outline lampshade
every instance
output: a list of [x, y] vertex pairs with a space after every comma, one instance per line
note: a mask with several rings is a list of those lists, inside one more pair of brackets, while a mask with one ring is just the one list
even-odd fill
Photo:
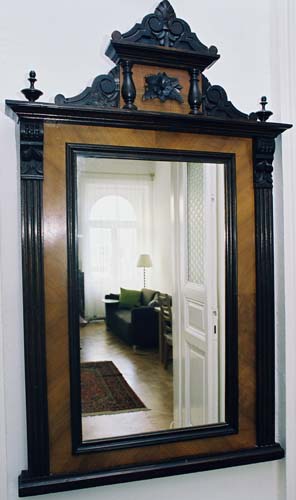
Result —
[[139, 257], [137, 264], [137, 267], [141, 267], [146, 268], [152, 267], [152, 263], [151, 258], [149, 254], [141, 254]]

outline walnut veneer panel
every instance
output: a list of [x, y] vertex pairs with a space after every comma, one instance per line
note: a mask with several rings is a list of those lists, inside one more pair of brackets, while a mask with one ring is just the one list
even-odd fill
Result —
[[[133, 65], [133, 79], [136, 89], [137, 95], [134, 103], [139, 110], [163, 112], [168, 112], [184, 114], [188, 114], [190, 111], [190, 107], [188, 103], [188, 96], [190, 84], [190, 76], [188, 72], [183, 70], [170, 68], [140, 65]], [[142, 98], [145, 92], [145, 76], [154, 75], [160, 72], [165, 72], [170, 77], [178, 78], [179, 82], [182, 87], [181, 94], [185, 102], [181, 103], [175, 100], [169, 100], [162, 102], [158, 99], [151, 99], [143, 101]], [[123, 100], [121, 96], [121, 108], [124, 104]], [[121, 83], [122, 81], [122, 69], [121, 71]]]
[[[251, 139], [206, 136], [191, 134], [162, 132], [56, 124], [45, 124], [44, 161], [44, 235], [46, 332], [50, 449], [50, 473], [64, 473], [73, 471], [85, 471], [131, 464], [135, 462], [155, 462], [165, 459], [190, 455], [234, 450], [256, 446], [255, 423], [255, 245], [254, 220], [254, 201], [252, 163], [252, 144]], [[239, 434], [230, 436], [107, 452], [76, 456], [71, 455], [71, 445], [69, 358], [67, 307], [67, 245], [66, 222], [66, 181], [65, 142], [78, 143], [175, 149], [196, 151], [235, 153], [237, 170], [238, 242], [238, 280], [239, 366], [240, 395], [239, 418]]]

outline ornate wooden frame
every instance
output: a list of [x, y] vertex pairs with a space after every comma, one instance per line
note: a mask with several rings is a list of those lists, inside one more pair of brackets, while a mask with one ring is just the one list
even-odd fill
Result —
[[[272, 165], [275, 148], [275, 138], [292, 125], [265, 122], [272, 113], [265, 110], [266, 98], [262, 98], [262, 110], [246, 115], [233, 106], [222, 87], [210, 84], [202, 72], [219, 59], [216, 48], [203, 45], [186, 22], [178, 18], [169, 2], [165, 0], [155, 10], [127, 33], [114, 32], [106, 53], [117, 65], [108, 75], [97, 76], [92, 85], [75, 97], [67, 98], [58, 94], [54, 104], [35, 102], [43, 92], [34, 88], [36, 77], [34, 72], [30, 73], [30, 87], [22, 92], [30, 102], [6, 101], [7, 111], [18, 123], [21, 173], [23, 282], [28, 455], [28, 469], [20, 474], [19, 495], [24, 496], [169, 475], [277, 459], [283, 457], [285, 451], [275, 442], [274, 359], [274, 282], [273, 235]], [[223, 449], [218, 452], [192, 454], [175, 457], [167, 455], [168, 459], [151, 462], [135, 461], [131, 464], [97, 469], [81, 469], [65, 473], [52, 473], [50, 465], [50, 448], [48, 394], [46, 356], [43, 208], [44, 152], [44, 130], [53, 124], [60, 126], [105, 127], [121, 130], [130, 129], [182, 135], [239, 139], [246, 138], [251, 141], [253, 153], [253, 183], [255, 211], [256, 275], [256, 445], [236, 450]], [[204, 439], [222, 434], [238, 433], [235, 403], [227, 423], [228, 429], [217, 426], [193, 431], [187, 439]], [[138, 92], [145, 93], [145, 82], [153, 70], [156, 77], [165, 71], [168, 78], [159, 77], [154, 79], [153, 100], [136, 101]], [[137, 446], [152, 446], [160, 443], [160, 438], [142, 435], [138, 439]], [[228, 350], [234, 354], [234, 368], [237, 364], [236, 341], [234, 336]], [[188, 92], [186, 105], [171, 90], [183, 91]], [[69, 159], [76, 147], [84, 148], [77, 140], [73, 146], [68, 146]], [[235, 280], [235, 270], [231, 259], [229, 279]], [[98, 449], [85, 448], [81, 453], [98, 453]], [[72, 191], [68, 189], [68, 206], [71, 206]], [[73, 444], [73, 454], [78, 453], [79, 443]], [[232, 232], [228, 240], [231, 247], [235, 236]], [[163, 154], [160, 148], [154, 148], [156, 156]], [[229, 215], [235, 209], [230, 202]], [[176, 434], [175, 441], [182, 440], [182, 436]], [[233, 370], [232, 384], [237, 373]], [[232, 303], [234, 317], [236, 305]], [[165, 446], [166, 440], [162, 435], [161, 439]], [[166, 443], [173, 441], [169, 435]], [[240, 390], [235, 384], [231, 387]], [[233, 222], [228, 227], [233, 229]]]

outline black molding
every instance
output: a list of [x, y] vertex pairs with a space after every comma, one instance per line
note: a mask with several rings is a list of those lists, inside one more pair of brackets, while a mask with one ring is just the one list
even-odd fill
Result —
[[274, 271], [273, 226], [272, 165], [275, 148], [275, 143], [274, 139], [263, 137], [255, 140], [253, 145], [254, 159], [255, 216], [256, 238], [256, 329], [257, 333], [256, 340], [256, 364], [257, 380], [256, 387], [257, 393], [256, 416], [257, 441], [258, 445], [265, 445], [273, 442], [275, 435], [275, 359], [274, 304]]
[[185, 115], [173, 113], [162, 113], [142, 111], [131, 111], [119, 109], [101, 109], [79, 106], [62, 106], [46, 103], [30, 103], [22, 101], [6, 100], [6, 108], [7, 114], [17, 121], [19, 118], [67, 123], [96, 126], [105, 126], [119, 128], [129, 128], [149, 130], [196, 133], [237, 137], [269, 137], [274, 138], [293, 126], [289, 124], [266, 122], [259, 122], [251, 120], [228, 119], [215, 116], [193, 115]]
[[197, 457], [182, 458], [172, 461], [156, 464], [147, 464], [89, 473], [82, 474], [52, 475], [45, 478], [32, 477], [24, 470], [19, 478], [19, 496], [22, 497], [80, 489], [126, 482], [143, 480], [197, 472], [251, 464], [281, 459], [284, 457], [284, 450], [277, 444], [274, 445], [212, 455], [201, 456]]
[[[202, 439], [214, 438], [226, 436], [230, 436], [238, 432], [238, 424], [234, 428], [228, 423], [224, 424], [218, 424], [206, 425], [193, 428], [186, 428], [175, 430], [160, 431], [135, 434], [131, 434], [127, 436], [115, 438], [108, 438], [84, 441], [79, 444], [74, 448], [75, 445], [78, 441], [79, 434], [76, 439], [72, 434], [72, 452], [77, 455], [102, 452], [103, 451], [111, 451], [136, 447], [153, 446], [170, 443]], [[235, 410], [238, 405], [235, 405], [236, 401], [231, 402]], [[237, 394], [237, 388], [234, 388], [234, 394]], [[80, 417], [80, 427], [81, 425], [81, 414]], [[227, 386], [232, 386], [229, 382]], [[76, 426], [77, 424], [77, 415], [76, 417]]]
[[[134, 447], [155, 445], [165, 443], [221, 436], [233, 434], [238, 432], [238, 335], [237, 312], [237, 244], [236, 197], [235, 155], [231, 154], [179, 151], [164, 149], [158, 149], [88, 145], [82, 144], [67, 144], [66, 148], [67, 168], [67, 217], [68, 239], [68, 266], [69, 328], [69, 338], [71, 367], [71, 415], [72, 437], [72, 452], [78, 454]], [[80, 340], [78, 294], [79, 287], [78, 270], [77, 183], [77, 156], [103, 158], [113, 158], [189, 162], [224, 163], [225, 185], [225, 209], [226, 269], [226, 331], [225, 350], [226, 354], [225, 395], [225, 423], [198, 427], [146, 433], [113, 438], [100, 439], [82, 442], [82, 435], [80, 369]]]
[[[225, 199], [225, 289], [225, 322], [226, 326], [225, 353], [225, 420], [238, 431], [239, 419], [239, 385], [238, 374], [239, 370], [238, 363], [238, 279], [237, 242], [237, 200], [236, 177], [236, 161], [234, 153], [225, 163], [224, 171]], [[223, 159], [223, 154], [219, 156]]]
[[68, 293], [68, 319], [69, 329], [68, 333], [69, 343], [70, 377], [71, 428], [72, 446], [72, 452], [74, 453], [82, 441], [81, 408], [80, 363], [80, 329], [79, 306], [78, 241], [78, 212], [77, 208], [78, 204], [77, 195], [77, 171], [76, 156], [72, 148], [66, 145], [66, 169], [67, 203], [66, 207], [67, 213], [67, 241]]
[[[167, 49], [161, 47], [127, 42], [123, 40], [118, 42], [116, 40], [112, 40], [112, 50], [106, 52], [113, 62], [117, 64], [124, 60], [132, 60], [135, 64], [175, 68], [183, 70], [188, 70], [193, 67], [197, 67], [202, 71], [214, 63], [209, 63], [209, 56], [202, 54], [198, 54], [191, 51], [182, 51], [179, 49]], [[215, 60], [219, 58], [216, 56]]]
[[99, 75], [94, 80], [91, 87], [87, 87], [82, 93], [70, 98], [65, 98], [64, 95], [58, 94], [55, 98], [55, 104], [61, 106], [83, 106], [104, 107], [108, 108], [119, 107], [120, 90], [119, 85], [120, 73], [118, 65], [106, 75]]
[[31, 474], [39, 475], [48, 474], [49, 466], [49, 448], [48, 425], [46, 369], [44, 303], [43, 237], [42, 211], [43, 151], [43, 123], [39, 121], [20, 121], [20, 154], [21, 188], [22, 242], [23, 294], [24, 329], [25, 363], [27, 420], [28, 467]]

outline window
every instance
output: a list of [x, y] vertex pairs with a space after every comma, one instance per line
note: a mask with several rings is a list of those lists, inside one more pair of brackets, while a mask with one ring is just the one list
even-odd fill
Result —
[[103, 317], [105, 312], [102, 300], [107, 293], [120, 293], [120, 287], [138, 289], [142, 288], [142, 273], [136, 266], [139, 253], [151, 253], [151, 180], [144, 176], [125, 176], [105, 178], [107, 176], [83, 174], [79, 186], [79, 196], [87, 202], [80, 205], [84, 207], [84, 212], [79, 218], [81, 226], [78, 231], [82, 236], [79, 241], [80, 268], [84, 272], [85, 284], [85, 313], [87, 318], [98, 317]]

